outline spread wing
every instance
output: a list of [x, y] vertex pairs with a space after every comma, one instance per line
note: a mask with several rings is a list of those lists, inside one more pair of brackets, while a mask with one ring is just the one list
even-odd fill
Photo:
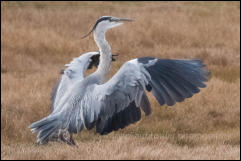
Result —
[[150, 111], [150, 105], [147, 97], [145, 93], [145, 90], [152, 92], [160, 105], [166, 104], [170, 106], [174, 105], [176, 102], [180, 102], [196, 93], [200, 92], [199, 88], [205, 87], [205, 83], [208, 79], [208, 73], [203, 63], [199, 60], [180, 60], [158, 59], [148, 57], [136, 59], [126, 62], [114, 76], [107, 82], [101, 85], [97, 85], [85, 96], [81, 102], [81, 113], [85, 126], [89, 129], [96, 125], [96, 131], [101, 134], [105, 134], [115, 130], [117, 130], [137, 121], [141, 118], [140, 106], [148, 114]]
[[79, 57], [73, 59], [70, 63], [65, 65], [67, 68], [63, 70], [61, 70], [61, 77], [57, 82], [52, 91], [51, 95], [52, 111], [57, 107], [57, 104], [68, 88], [77, 80], [79, 81], [83, 79], [84, 78], [84, 74], [87, 69], [90, 69], [94, 66], [98, 66], [99, 62], [99, 52], [89, 52], [84, 54]]

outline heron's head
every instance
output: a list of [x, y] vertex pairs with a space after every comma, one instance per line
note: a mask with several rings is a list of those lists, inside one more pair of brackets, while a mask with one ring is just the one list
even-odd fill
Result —
[[81, 38], [84, 38], [88, 36], [88, 35], [94, 31], [106, 32], [107, 30], [121, 25], [125, 22], [133, 21], [131, 19], [121, 18], [114, 17], [110, 16], [102, 16], [102, 17], [98, 19], [96, 23], [92, 29], [88, 34]]

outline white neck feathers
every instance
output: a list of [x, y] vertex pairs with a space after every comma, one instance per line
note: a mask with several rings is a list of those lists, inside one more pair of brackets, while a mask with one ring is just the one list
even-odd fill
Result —
[[107, 75], [108, 74], [111, 62], [111, 48], [109, 44], [108, 43], [105, 38], [105, 34], [106, 30], [104, 30], [98, 29], [94, 31], [94, 38], [98, 47], [99, 47], [100, 53], [100, 60], [98, 68], [96, 72], [99, 74], [101, 83], [104, 83], [106, 79]]

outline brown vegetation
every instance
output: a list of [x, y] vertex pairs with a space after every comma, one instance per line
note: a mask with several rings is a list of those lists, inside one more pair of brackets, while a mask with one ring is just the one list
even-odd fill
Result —
[[[7, 159], [240, 159], [240, 2], [1, 2], [1, 121], [1, 159]], [[89, 51], [96, 51], [97, 48], [91, 36], [85, 39], [79, 38], [87, 33], [98, 18], [104, 15], [109, 15], [134, 19], [134, 21], [108, 32], [107, 37], [114, 53], [118, 52], [119, 56], [113, 64], [110, 76], [114, 74], [124, 62], [133, 58], [144, 56], [154, 56], [160, 58], [194, 58], [203, 59], [211, 73], [211, 77], [206, 88], [202, 89], [200, 93], [172, 107], [164, 106], [160, 107], [155, 99], [149, 94], [153, 111], [150, 117], [143, 117], [141, 121], [124, 129], [106, 136], [98, 136], [94, 131], [84, 131], [75, 136], [79, 148], [73, 148], [63, 144], [54, 142], [44, 146], [36, 146], [36, 136], [31, 133], [28, 127], [31, 123], [49, 114], [50, 110], [50, 93], [55, 82], [59, 75], [60, 69], [73, 58]]]

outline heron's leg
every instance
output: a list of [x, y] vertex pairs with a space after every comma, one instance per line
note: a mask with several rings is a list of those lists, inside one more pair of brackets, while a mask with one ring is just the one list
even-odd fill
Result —
[[72, 145], [72, 144], [69, 140], [64, 137], [63, 132], [61, 132], [59, 136], [59, 137], [61, 140], [62, 141], [68, 144], [68, 145]]
[[70, 141], [72, 144], [77, 146], [73, 138], [73, 133], [70, 133]]

